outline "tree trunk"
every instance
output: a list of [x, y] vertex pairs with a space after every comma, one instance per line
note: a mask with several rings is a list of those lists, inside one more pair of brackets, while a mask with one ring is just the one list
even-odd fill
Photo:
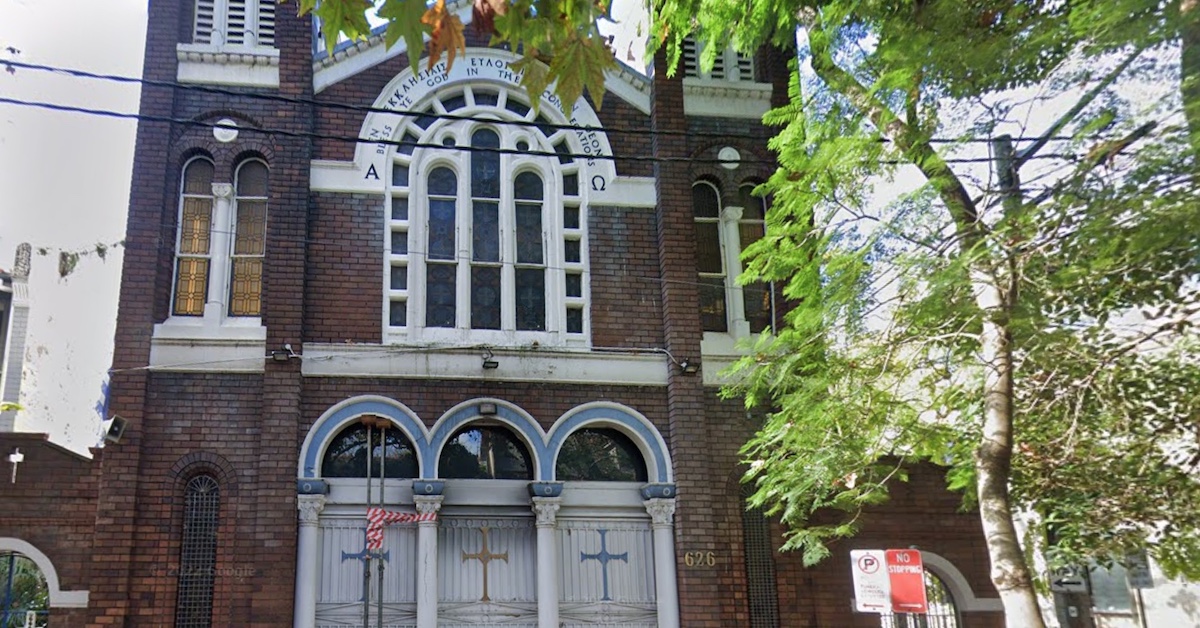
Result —
[[1011, 304], [1004, 291], [999, 288], [994, 274], [977, 268], [971, 272], [976, 301], [984, 314], [980, 343], [980, 352], [984, 373], [984, 418], [982, 440], [976, 452], [976, 467], [979, 510], [991, 567], [991, 579], [1001, 598], [1008, 628], [1044, 628], [1044, 623], [1014, 522], [1008, 487], [1013, 446], [1013, 358], [1011, 332], [1007, 324], [1007, 311]]

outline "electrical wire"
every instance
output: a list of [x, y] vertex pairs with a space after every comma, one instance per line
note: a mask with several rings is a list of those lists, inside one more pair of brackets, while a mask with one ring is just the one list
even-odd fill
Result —
[[[240, 125], [236, 130], [265, 135], [334, 141], [345, 143], [380, 145], [426, 149], [506, 154], [541, 157], [650, 163], [727, 164], [725, 160], [688, 157], [669, 157], [630, 155], [626, 156], [550, 151], [539, 151], [437, 144], [404, 140], [355, 137], [300, 131], [293, 131]], [[0, 97], [0, 104], [38, 108], [55, 111], [131, 120], [177, 124], [200, 128], [225, 129], [230, 128], [217, 122], [204, 122], [193, 119], [147, 114], [122, 112], [39, 101], [30, 101], [5, 97]], [[944, 158], [945, 163], [992, 163], [993, 159], [986, 157], [974, 158]], [[774, 167], [779, 164], [774, 160], [741, 159], [738, 163]], [[1075, 155], [1063, 154], [1034, 155], [1028, 159], [1077, 159]], [[880, 163], [888, 165], [904, 165], [910, 163], [903, 160], [881, 160]], [[501, 123], [489, 119], [488, 123]]]
[[[1, 60], [0, 64], [14, 68], [60, 74], [73, 77], [167, 88], [232, 97], [239, 97], [295, 105], [311, 106], [320, 109], [330, 109], [363, 113], [378, 113], [456, 121], [467, 121], [528, 127], [552, 128], [556, 130], [618, 134], [726, 138], [730, 137], [728, 132], [658, 130], [617, 126], [594, 127], [583, 125], [563, 124], [534, 120], [508, 120], [502, 121], [476, 116], [431, 112], [418, 112], [344, 103], [306, 98], [237, 90], [194, 84], [100, 73], [77, 69], [30, 63], [13, 60]], [[992, 143], [992, 138], [934, 138], [927, 139], [931, 143], [954, 144], [977, 143]], [[1010, 139], [1017, 142], [1046, 140], [1057, 141], [1068, 141], [1084, 139], [1070, 136], [1029, 137], [1025, 136], [1015, 136]], [[751, 137], [770, 138], [771, 134], [751, 134]], [[875, 141], [892, 142], [889, 138], [879, 137]], [[1101, 139], [1100, 135], [1091, 139]]]

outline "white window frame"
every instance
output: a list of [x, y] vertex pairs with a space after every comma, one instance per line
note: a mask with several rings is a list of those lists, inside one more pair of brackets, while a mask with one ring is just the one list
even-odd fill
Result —
[[708, 81], [722, 81], [742, 83], [754, 82], [754, 60], [752, 56], [740, 53], [728, 46], [723, 52], [716, 56], [713, 67], [708, 71], [701, 71], [700, 66], [700, 60], [704, 48], [703, 44], [690, 37], [684, 40], [681, 58], [685, 77], [697, 80]]
[[[253, 48], [260, 47], [275, 48], [275, 7], [274, 0], [195, 0], [193, 11], [192, 43], [212, 45], [223, 48], [228, 47], [242, 47]], [[230, 17], [239, 9], [244, 21], [241, 41], [230, 43]], [[200, 19], [202, 7], [211, 12], [212, 19], [211, 30], [207, 33], [202, 32], [202, 23]]]
[[[210, 84], [259, 88], [279, 88], [279, 51], [275, 43], [278, 11], [274, 0], [193, 0], [191, 30], [188, 41], [177, 44], [177, 81], [185, 83]], [[230, 18], [235, 9], [239, 12], [244, 25], [240, 37], [235, 36], [230, 43]], [[201, 13], [212, 19], [201, 20]]]
[[[735, 355], [739, 353], [737, 346], [738, 340], [754, 336], [758, 332], [752, 333], [746, 316], [744, 288], [736, 281], [744, 270], [740, 257], [742, 252], [741, 245], [740, 228], [744, 223], [757, 222], [744, 219], [744, 207], [725, 205], [725, 199], [719, 186], [707, 180], [697, 180], [692, 186], [706, 185], [716, 190], [719, 206], [719, 219], [693, 219], [697, 222], [718, 222], [718, 235], [723, 264], [723, 276], [725, 288], [727, 331], [703, 331], [702, 354]], [[743, 181], [737, 191], [739, 195], [742, 187], [753, 184]]]
[[[391, 185], [385, 212], [382, 327], [385, 344], [488, 345], [498, 347], [546, 346], [587, 348], [590, 337], [589, 286], [586, 208], [578, 188], [574, 196], [566, 197], [562, 177], [579, 173], [579, 159], [562, 165], [557, 158], [501, 153], [500, 232], [501, 260], [501, 330], [470, 329], [471, 218], [470, 173], [471, 152], [432, 148], [415, 148], [409, 156], [393, 149], [391, 164], [409, 169], [408, 186]], [[492, 86], [467, 86], [444, 91], [433, 98], [431, 113], [446, 113], [440, 99], [464, 95], [468, 106], [454, 110], [454, 114], [493, 118], [497, 123], [439, 119], [424, 130], [411, 118], [399, 125], [395, 138], [417, 137], [420, 144], [468, 146], [475, 131], [485, 127], [499, 134], [501, 150], [516, 150], [519, 143], [527, 143], [529, 151], [553, 153], [556, 145], [577, 154], [570, 131], [556, 130], [547, 138], [537, 127], [509, 125], [504, 121], [519, 120], [533, 121], [536, 117], [532, 110], [521, 116], [504, 108], [509, 98], [528, 104], [507, 90]], [[454, 328], [425, 326], [426, 302], [425, 280], [428, 231], [425, 200], [428, 174], [438, 167], [448, 167], [456, 173], [458, 194], [455, 210], [456, 230], [456, 320]], [[545, 269], [545, 331], [515, 329], [515, 238], [513, 185], [517, 174], [526, 171], [536, 172], [543, 182], [543, 265]], [[390, 326], [390, 309], [394, 303], [405, 303], [405, 326]], [[574, 298], [566, 295], [567, 274], [580, 275], [582, 294]], [[406, 267], [406, 289], [391, 288], [392, 267]], [[582, 331], [567, 333], [567, 308], [580, 312]], [[474, 90], [498, 95], [498, 105], [474, 105], [474, 94]], [[563, 212], [567, 206], [578, 210], [579, 228], [565, 228]], [[406, 234], [407, 252], [391, 251], [392, 233]], [[565, 250], [568, 241], [579, 242], [580, 260], [568, 263]], [[393, 203], [408, 203], [407, 219], [392, 219]], [[542, 115], [553, 123], [564, 124], [543, 106]]]
[[[185, 197], [196, 197], [183, 194], [184, 185], [183, 174], [191, 164], [200, 161], [214, 162], [210, 159], [198, 156], [189, 160], [181, 167], [169, 310], [168, 320], [155, 327], [155, 337], [200, 335], [257, 338], [261, 335], [262, 321], [261, 316], [230, 316], [229, 310], [233, 249], [237, 210], [236, 175], [249, 162], [261, 163], [270, 170], [269, 164], [259, 158], [248, 158], [239, 162], [234, 170], [235, 182], [213, 182], [213, 201], [208, 258], [209, 262], [205, 303], [202, 316], [178, 315], [174, 312], [178, 272], [179, 249]], [[264, 200], [264, 197], [245, 197], [255, 200]], [[249, 333], [239, 334], [239, 329]]]

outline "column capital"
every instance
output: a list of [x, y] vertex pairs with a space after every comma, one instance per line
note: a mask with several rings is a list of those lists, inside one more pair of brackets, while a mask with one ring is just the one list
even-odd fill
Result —
[[[415, 495], [413, 497], [415, 508], [420, 515], [435, 515], [439, 512], [444, 499], [443, 495]], [[427, 522], [423, 521], [418, 524], [423, 525], [427, 523], [436, 524], [436, 520]]]
[[227, 199], [233, 197], [233, 187], [232, 183], [213, 183], [212, 185], [213, 195], [218, 198], [223, 198]]
[[536, 527], [551, 527], [555, 526], [557, 513], [561, 506], [562, 501], [562, 497], [532, 497], [533, 510], [537, 518]]
[[673, 522], [673, 515], [675, 511], [675, 498], [653, 498], [644, 501], [643, 503], [647, 511], [652, 516], [652, 524], [654, 527], [671, 526]]
[[326, 497], [323, 495], [299, 495], [297, 498], [297, 505], [299, 513], [299, 521], [301, 525], [317, 525], [319, 517], [326, 503]]
[[720, 218], [723, 223], [735, 223], [741, 220], [743, 215], [743, 208], [739, 206], [728, 206], [722, 209]]

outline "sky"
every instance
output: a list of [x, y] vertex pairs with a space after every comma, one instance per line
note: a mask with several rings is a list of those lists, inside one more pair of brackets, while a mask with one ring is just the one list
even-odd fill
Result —
[[[0, 104], [0, 268], [11, 271], [16, 247], [22, 242], [31, 242], [35, 251], [30, 279], [31, 323], [27, 364], [17, 425], [18, 430], [49, 433], [52, 441], [82, 453], [99, 441], [100, 418], [96, 407], [111, 359], [122, 254], [117, 248], [103, 262], [94, 255], [82, 258], [73, 273], [63, 280], [58, 276], [58, 251], [91, 250], [97, 242], [113, 244], [124, 237], [136, 122]], [[146, 0], [0, 0], [0, 58], [127, 76], [140, 76], [145, 34]], [[138, 87], [59, 76], [20, 68], [13, 74], [0, 71], [0, 96], [130, 112], [138, 111]], [[48, 256], [37, 255], [38, 248], [47, 248]], [[8, 47], [21, 51], [15, 57]]]

